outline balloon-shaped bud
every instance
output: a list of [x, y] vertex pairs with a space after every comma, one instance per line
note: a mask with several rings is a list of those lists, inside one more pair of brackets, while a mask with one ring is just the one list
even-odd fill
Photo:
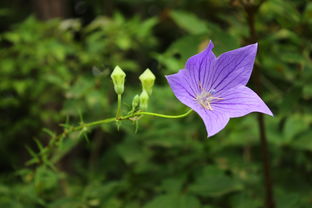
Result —
[[140, 109], [142, 110], [146, 110], [148, 106], [149, 95], [148, 94], [144, 89], [142, 92], [142, 94], [141, 92], [139, 99], [140, 97], [139, 101], [140, 99]]
[[125, 73], [119, 66], [116, 66], [112, 73], [111, 72], [111, 77], [113, 81], [115, 92], [119, 95], [121, 95], [124, 91], [124, 86], [126, 74]]
[[132, 101], [132, 109], [136, 109], [139, 105], [140, 100], [140, 96], [139, 95], [135, 95]]
[[140, 80], [142, 84], [143, 90], [143, 91], [145, 90], [148, 94], [149, 95], [153, 94], [152, 93], [152, 89], [154, 84], [155, 79], [155, 75], [152, 73], [150, 69], [146, 69], [139, 77]]

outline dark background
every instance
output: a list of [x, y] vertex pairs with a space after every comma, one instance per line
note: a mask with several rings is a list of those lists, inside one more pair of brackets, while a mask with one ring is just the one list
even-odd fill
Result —
[[[89, 0], [11, 0], [0, 2], [0, 207], [55, 207], [156, 208], [255, 208], [268, 207], [289, 208], [310, 208], [312, 204], [312, 128], [312, 61], [312, 3], [307, 0], [194, 0], [190, 1], [184, 0]], [[148, 110], [159, 113], [178, 114], [185, 112], [186, 108], [175, 98], [163, 75], [177, 72], [184, 64], [188, 57], [197, 53], [207, 45], [210, 39], [214, 41], [216, 55], [255, 42], [259, 43], [254, 73], [248, 86], [258, 92], [274, 113], [274, 117], [264, 116], [264, 127], [261, 132], [266, 134], [268, 153], [260, 143], [259, 116], [253, 113], [242, 118], [232, 119], [224, 130], [215, 136], [207, 139], [204, 124], [196, 114], [178, 120], [144, 117], [140, 120], [138, 132], [130, 121], [123, 121], [118, 132], [114, 123], [67, 135], [52, 148], [48, 148], [51, 141], [64, 131], [64, 122], [69, 126], [75, 126], [82, 122], [89, 122], [114, 116], [116, 108], [116, 97], [109, 74], [117, 64], [127, 73], [123, 106], [124, 115], [130, 110], [133, 96], [140, 93], [141, 88], [138, 76], [149, 67], [157, 77]], [[273, 193], [269, 192], [271, 185], [265, 184], [263, 162], [266, 157], [273, 184]]]

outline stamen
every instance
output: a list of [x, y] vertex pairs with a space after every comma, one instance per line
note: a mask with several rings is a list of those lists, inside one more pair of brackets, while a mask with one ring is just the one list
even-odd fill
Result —
[[[193, 99], [196, 100], [200, 105], [206, 109], [211, 110], [213, 110], [212, 105], [211, 107], [211, 103], [214, 101], [212, 100], [222, 100], [224, 99], [219, 97], [215, 97], [212, 95], [216, 92], [215, 89], [212, 89], [207, 92], [206, 90], [202, 89], [201, 93], [195, 97], [197, 98]], [[200, 84], [200, 88], [202, 88], [201, 86]]]

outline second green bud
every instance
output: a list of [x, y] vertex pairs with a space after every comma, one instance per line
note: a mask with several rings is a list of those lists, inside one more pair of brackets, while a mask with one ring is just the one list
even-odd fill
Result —
[[143, 92], [144, 90], [149, 94], [147, 95], [151, 95], [152, 94], [152, 90], [154, 83], [156, 77], [155, 76], [151, 71], [150, 69], [146, 69], [139, 77], [140, 80], [142, 84]]

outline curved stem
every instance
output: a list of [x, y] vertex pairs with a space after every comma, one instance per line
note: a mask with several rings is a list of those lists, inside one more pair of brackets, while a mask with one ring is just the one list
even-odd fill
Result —
[[165, 118], [175, 119], [184, 117], [190, 114], [193, 110], [191, 109], [189, 109], [186, 113], [178, 115], [168, 115], [156, 113], [148, 112], [139, 112], [133, 115], [146, 115]]

